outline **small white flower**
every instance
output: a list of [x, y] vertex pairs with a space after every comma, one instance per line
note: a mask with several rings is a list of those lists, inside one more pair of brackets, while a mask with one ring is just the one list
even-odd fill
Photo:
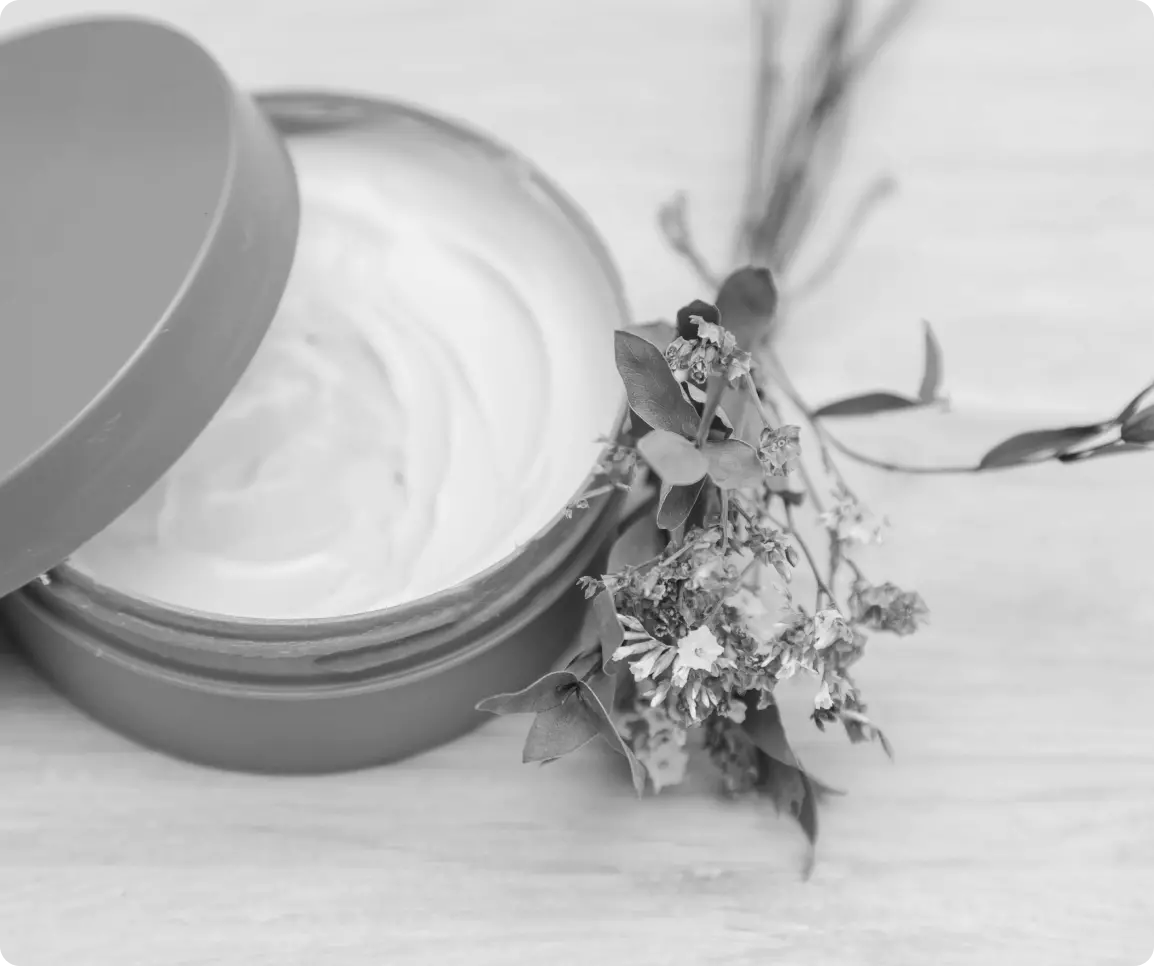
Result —
[[723, 653], [723, 648], [714, 635], [707, 627], [699, 627], [680, 641], [678, 647], [677, 662], [678, 666], [705, 671], [711, 671], [716, 661]]
[[814, 705], [817, 710], [828, 710], [832, 708], [834, 704], [828, 682], [823, 682], [822, 686], [814, 700]]
[[827, 609], [816, 613], [814, 620], [814, 646], [816, 650], [822, 651], [842, 640], [852, 640], [852, 633], [844, 618], [837, 610]]
[[743, 700], [732, 700], [728, 706], [726, 713], [727, 717], [734, 722], [739, 724], [745, 721], [747, 711], [747, 707]]

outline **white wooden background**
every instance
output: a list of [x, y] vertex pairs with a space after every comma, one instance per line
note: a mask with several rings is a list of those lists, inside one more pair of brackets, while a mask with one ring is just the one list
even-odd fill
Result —
[[[129, 964], [666, 964], [901, 966], [926, 963], [1139, 966], [1154, 951], [1154, 500], [1154, 456], [963, 481], [854, 475], [895, 528], [876, 568], [921, 588], [935, 612], [932, 630], [907, 642], [876, 639], [861, 678], [897, 749], [897, 762], [802, 726], [803, 705], [792, 708], [802, 757], [825, 779], [852, 792], [826, 809], [818, 867], [809, 884], [798, 882], [799, 835], [763, 810], [717, 803], [704, 780], [644, 804], [632, 801], [609, 760], [592, 752], [542, 772], [518, 764], [524, 721], [496, 721], [472, 737], [399, 766], [342, 778], [274, 780], [205, 772], [138, 749], [88, 721], [49, 692], [15, 657], [0, 649], [0, 946], [17, 966]], [[920, 318], [932, 319], [945, 346], [954, 411], [853, 431], [854, 440], [890, 457], [966, 459], [1015, 430], [1110, 413], [1154, 374], [1154, 112], [1154, 16], [1136, 0], [929, 0], [863, 94], [844, 179], [828, 212], [833, 225], [854, 189], [885, 169], [901, 178], [902, 194], [871, 227], [844, 273], [794, 318], [783, 350], [811, 396], [878, 385], [917, 386]], [[703, 247], [724, 262], [740, 192], [750, 48], [744, 0], [138, 0], [109, 8], [162, 16], [194, 32], [244, 84], [356, 88], [419, 102], [484, 126], [540, 162], [588, 209], [617, 254], [639, 318], [667, 313], [699, 291], [653, 230], [654, 208], [676, 189], [689, 190]], [[96, 10], [87, 0], [19, 0], [2, 15], [0, 34], [65, 13]]]

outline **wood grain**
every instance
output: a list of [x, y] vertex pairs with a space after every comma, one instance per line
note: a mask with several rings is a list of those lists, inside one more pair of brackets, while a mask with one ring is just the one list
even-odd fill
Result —
[[[632, 801], [614, 760], [591, 752], [542, 772], [518, 764], [525, 721], [501, 721], [462, 741], [398, 766], [334, 779], [274, 780], [207, 772], [141, 750], [91, 723], [51, 694], [12, 654], [0, 655], [0, 949], [15, 964], [508, 964], [549, 963], [900, 966], [929, 963], [1139, 966], [1154, 950], [1154, 677], [1153, 458], [961, 480], [853, 475], [895, 530], [871, 567], [921, 589], [935, 612], [932, 630], [910, 641], [875, 640], [861, 678], [897, 750], [897, 763], [804, 726], [804, 694], [788, 708], [801, 755], [821, 777], [851, 793], [827, 807], [815, 877], [799, 883], [800, 835], [766, 811], [717, 802], [705, 778], [651, 802]], [[794, 312], [784, 349], [813, 397], [880, 385], [917, 387], [920, 318], [934, 320], [946, 351], [953, 415], [918, 415], [846, 433], [882, 455], [921, 460], [969, 458], [1010, 432], [1065, 419], [1109, 414], [1154, 373], [1152, 44], [1154, 16], [1133, 0], [944, 0], [926, 4], [864, 93], [845, 169], [809, 258], [813, 260], [864, 182], [883, 169], [900, 177], [903, 193], [871, 226], [837, 282]], [[188, 27], [246, 84], [363, 88], [470, 118], [539, 160], [594, 216], [621, 262], [639, 318], [665, 314], [699, 291], [653, 230], [654, 208], [677, 188], [689, 190], [700, 240], [715, 261], [726, 260], [740, 189], [750, 44], [741, 0], [333, 0], [142, 1], [122, 6]], [[3, 16], [0, 33], [90, 7], [86, 1], [19, 0]]]

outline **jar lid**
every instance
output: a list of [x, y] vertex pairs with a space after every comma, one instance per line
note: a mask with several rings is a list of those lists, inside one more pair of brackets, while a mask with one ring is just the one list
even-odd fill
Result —
[[163, 476], [208, 425], [250, 362], [278, 307], [294, 257], [299, 219], [299, 192], [288, 152], [268, 120], [195, 42], [165, 26], [141, 20], [108, 18], [57, 25], [0, 42], [0, 486], [0, 597], [58, 565], [115, 520]]

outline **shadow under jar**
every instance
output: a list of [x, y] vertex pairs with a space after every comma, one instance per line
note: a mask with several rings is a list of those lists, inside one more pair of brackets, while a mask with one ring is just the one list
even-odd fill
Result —
[[82, 546], [66, 560], [0, 601], [0, 615], [13, 640], [59, 690], [92, 716], [144, 744], [191, 761], [228, 769], [276, 773], [319, 773], [351, 770], [395, 760], [458, 737], [481, 722], [474, 705], [489, 694], [520, 689], [545, 672], [581, 631], [586, 606], [577, 579], [602, 570], [624, 497], [615, 492], [570, 515], [563, 509], [592, 483], [601, 437], [615, 438], [623, 426], [626, 405], [612, 366], [612, 332], [628, 321], [621, 283], [602, 244], [580, 211], [523, 158], [480, 135], [412, 108], [372, 99], [328, 93], [285, 92], [255, 98], [301, 175], [302, 240], [310, 229], [305, 158], [317, 149], [342, 158], [383, 205], [405, 202], [418, 212], [422, 197], [437, 198], [506, 264], [521, 267], [506, 281], [529, 309], [550, 310], [534, 302], [543, 291], [570, 303], [570, 315], [586, 328], [578, 337], [591, 348], [582, 359], [553, 359], [564, 367], [595, 370], [588, 387], [591, 409], [603, 423], [589, 439], [551, 439], [552, 446], [590, 452], [585, 478], [523, 542], [480, 570], [439, 588], [355, 613], [301, 617], [233, 616], [124, 591], [123, 582], [103, 580]]

